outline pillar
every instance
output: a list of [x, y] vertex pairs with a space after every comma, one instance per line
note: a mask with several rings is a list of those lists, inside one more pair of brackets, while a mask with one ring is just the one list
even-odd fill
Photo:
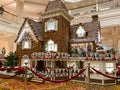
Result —
[[118, 41], [115, 37], [112, 42], [112, 46], [116, 52], [118, 49]]
[[16, 0], [16, 9], [17, 21], [20, 22], [21, 22], [21, 21], [23, 17], [23, 12], [24, 4], [24, 0]]
[[96, 11], [100, 11], [99, 10], [98, 0], [96, 0]]

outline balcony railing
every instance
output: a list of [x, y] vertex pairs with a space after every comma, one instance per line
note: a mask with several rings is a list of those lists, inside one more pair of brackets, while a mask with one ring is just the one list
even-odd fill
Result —
[[98, 3], [95, 5], [96, 4], [89, 6], [87, 6], [85, 7], [72, 10], [71, 9], [71, 13], [70, 11], [71, 15], [75, 17], [76, 16], [78, 16], [92, 13], [99, 12], [100, 12], [113, 9], [118, 8], [120, 7], [120, 0], [115, 0], [117, 1], [113, 0], [109, 0], [111, 1], [107, 1], [102, 3]]

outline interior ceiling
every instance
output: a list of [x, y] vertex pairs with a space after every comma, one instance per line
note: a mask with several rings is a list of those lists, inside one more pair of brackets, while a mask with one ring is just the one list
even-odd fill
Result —
[[[29, 17], [38, 18], [40, 14], [40, 13], [44, 12], [45, 9], [49, 1], [50, 0], [22, 0], [20, 1], [24, 1], [24, 6], [23, 17]], [[72, 10], [87, 6], [92, 5], [98, 3], [104, 2], [107, 1], [111, 1], [109, 0], [81, 0], [78, 2], [73, 2], [75, 3], [71, 2], [67, 2], [69, 1], [62, 0], [66, 5], [68, 10]], [[13, 14], [16, 14], [16, 0], [0, 0], [0, 5], [3, 5], [4, 9], [9, 12]]]

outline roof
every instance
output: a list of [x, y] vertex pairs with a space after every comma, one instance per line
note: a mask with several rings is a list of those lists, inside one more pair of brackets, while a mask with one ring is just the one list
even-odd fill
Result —
[[66, 7], [65, 3], [64, 3], [60, 0], [49, 0], [49, 4], [48, 2], [46, 9], [45, 8], [45, 12], [47, 12], [59, 9], [65, 9], [63, 10], [68, 11]]
[[28, 23], [29, 23], [35, 35], [38, 40], [43, 40], [41, 36], [42, 32], [42, 23], [40, 22], [36, 22], [30, 19], [28, 19]]
[[16, 42], [17, 42], [19, 38], [21, 33], [22, 33], [23, 28], [26, 23], [27, 21], [28, 23], [31, 28], [33, 32], [35, 37], [36, 37], [37, 40], [42, 41], [43, 40], [41, 36], [42, 30], [42, 23], [33, 21], [32, 19], [26, 18], [25, 18], [24, 22], [21, 27], [18, 33], [18, 35], [15, 41]]
[[84, 39], [80, 39], [77, 37], [76, 36], [76, 32], [78, 28], [81, 24], [81, 23], [76, 25], [72, 25], [70, 30], [71, 34], [71, 40], [73, 43], [75, 39], [76, 41], [74, 42], [82, 42], [95, 41], [97, 38], [97, 34], [99, 30], [100, 32], [100, 22], [98, 21], [98, 17], [99, 16], [95, 15], [91, 17], [94, 19], [90, 22], [84, 23], [82, 23], [82, 25], [86, 32], [88, 32], [87, 39], [88, 40]]

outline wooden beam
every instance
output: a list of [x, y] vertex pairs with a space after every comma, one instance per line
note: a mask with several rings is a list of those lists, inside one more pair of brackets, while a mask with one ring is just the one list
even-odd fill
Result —
[[33, 0], [33, 2], [29, 1], [25, 1], [24, 3], [33, 4], [43, 6], [47, 6], [47, 2], [46, 4], [34, 2]]
[[13, 1], [6, 3], [2, 6], [6, 7], [7, 6], [15, 3], [15, 1], [13, 0]]

